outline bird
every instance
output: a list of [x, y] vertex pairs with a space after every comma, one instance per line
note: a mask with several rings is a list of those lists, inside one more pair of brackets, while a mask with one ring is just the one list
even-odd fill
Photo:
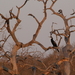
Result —
[[[58, 47], [55, 41], [54, 41], [52, 36], [50, 36], [52, 45], [54, 46], [52, 47]], [[59, 52], [59, 50], [57, 48], [56, 50]]]
[[59, 14], [63, 15], [63, 12], [60, 8], [58, 11]]

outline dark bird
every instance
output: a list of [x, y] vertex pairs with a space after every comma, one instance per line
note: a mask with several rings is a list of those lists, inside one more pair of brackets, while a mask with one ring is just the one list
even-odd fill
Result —
[[59, 14], [63, 15], [63, 12], [60, 8], [58, 11]]
[[[52, 36], [50, 36], [51, 38], [51, 42], [53, 46], [54, 47], [58, 47], [55, 41], [54, 41]], [[57, 48], [56, 50], [59, 52], [59, 50]]]

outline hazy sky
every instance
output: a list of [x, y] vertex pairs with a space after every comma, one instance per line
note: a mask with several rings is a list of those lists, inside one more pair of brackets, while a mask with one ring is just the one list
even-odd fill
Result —
[[[26, 43], [32, 39], [32, 37], [36, 30], [38, 25], [37, 24], [35, 20], [30, 16], [27, 15], [30, 13], [36, 16], [39, 21], [41, 21], [41, 20], [43, 17], [43, 6], [42, 2], [38, 2], [37, 0], [29, 0], [27, 4], [21, 9], [20, 15], [19, 17], [22, 21], [20, 24], [19, 28], [22, 28], [16, 32], [17, 37], [19, 40], [20, 41], [24, 43]], [[47, 19], [43, 25], [41, 30], [37, 38], [37, 40], [41, 42], [45, 47], [52, 46], [50, 42], [49, 35], [50, 30], [51, 32], [51, 28], [52, 22], [54, 22], [58, 24], [53, 26], [55, 27], [53, 28], [59, 28], [57, 27], [61, 28], [65, 27], [64, 26], [63, 20], [59, 17], [51, 14], [53, 13], [49, 10], [47, 10]], [[4, 16], [9, 17], [9, 11], [12, 7], [13, 8], [13, 12], [16, 14], [17, 11], [16, 6], [19, 6], [23, 4], [25, 0], [0, 0], [0, 14], [1, 12]], [[70, 17], [70, 14], [73, 12], [72, 9], [75, 9], [75, 0], [58, 0], [54, 6], [53, 8], [57, 11], [60, 9], [62, 9], [64, 14], [66, 17]], [[74, 32], [72, 36], [74, 37], [72, 37], [71, 38], [71, 43], [75, 42], [74, 38], [75, 38], [75, 34]], [[51, 4], [51, 0], [49, 0], [47, 6], [48, 8]], [[15, 20], [11, 21], [11, 25], [13, 28], [13, 26], [15, 22], [13, 21]], [[73, 19], [72, 22], [72, 24], [75, 24], [75, 20], [74, 22], [75, 19]], [[65, 45], [66, 44], [62, 41], [61, 45]], [[38, 49], [41, 49], [39, 48], [41, 47], [37, 46]], [[43, 51], [42, 48], [41, 50]], [[0, 19], [1, 20], [0, 23], [2, 20]]]

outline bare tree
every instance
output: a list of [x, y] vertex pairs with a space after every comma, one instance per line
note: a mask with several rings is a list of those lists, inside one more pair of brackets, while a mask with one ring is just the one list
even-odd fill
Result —
[[[60, 30], [62, 29], [55, 29], [49, 33], [54, 34], [56, 34], [54, 35], [61, 37], [59, 36], [64, 36], [64, 40], [66, 44], [65, 48], [64, 46], [62, 50], [64, 55], [64, 58], [69, 58], [69, 51], [70, 53], [73, 49], [71, 48], [73, 48], [70, 42], [70, 37], [71, 33], [75, 31], [75, 30], [70, 30], [71, 27], [75, 27], [75, 25], [70, 25], [69, 27], [68, 21], [74, 18], [75, 18], [75, 16], [74, 16], [67, 18], [66, 17], [63, 13], [63, 10], [61, 9], [59, 9], [57, 13], [53, 8], [54, 4], [58, 1], [56, 0], [51, 0], [52, 2], [52, 3], [49, 8], [46, 8], [52, 11], [54, 15], [56, 15], [60, 17], [60, 19], [61, 17], [64, 22], [65, 28], [64, 30], [63, 28], [63, 33], [60, 33]], [[65, 69], [65, 74], [63, 75], [70, 75], [70, 66], [69, 62], [65, 62], [65, 67], [64, 71]], [[61, 40], [60, 39], [60, 41], [61, 41]]]
[[[53, 47], [50, 46], [46, 48], [44, 45], [37, 41], [36, 40], [37, 37], [42, 27], [44, 22], [46, 21], [47, 17], [47, 10], [51, 10], [53, 13], [53, 14], [58, 16], [62, 18], [64, 22], [65, 28], [66, 29], [54, 29], [50, 32], [52, 36], [53, 33], [54, 35], [55, 33], [55, 35], [60, 37], [60, 39], [58, 43], [58, 45], [59, 47], [59, 45], [61, 42], [62, 36], [64, 36], [64, 39], [66, 43], [66, 45], [63, 49], [63, 51], [64, 53], [66, 52], [66, 54], [65, 54], [64, 55], [65, 58], [70, 56], [69, 55], [67, 52], [67, 51], [72, 50], [72, 47], [70, 43], [70, 37], [71, 33], [75, 31], [75, 30], [71, 30], [70, 32], [70, 28], [72, 27], [75, 27], [75, 25], [70, 25], [69, 27], [68, 21], [74, 18], [75, 18], [75, 16], [69, 17], [71, 18], [66, 18], [64, 14], [63, 15], [63, 10], [61, 9], [59, 9], [57, 13], [53, 8], [54, 4], [58, 1], [56, 0], [51, 0], [52, 2], [52, 3], [49, 8], [46, 7], [47, 5], [48, 0], [37, 0], [43, 3], [44, 10], [43, 14], [44, 16], [42, 20], [40, 21], [32, 14], [31, 13], [29, 14], [28, 15], [34, 18], [32, 19], [35, 19], [36, 23], [37, 21], [38, 26], [36, 30], [35, 34], [33, 34], [32, 39], [27, 43], [23, 43], [18, 40], [15, 33], [17, 29], [17, 28], [21, 22], [20, 18], [19, 17], [21, 8], [22, 8], [27, 4], [28, 0], [26, 0], [23, 5], [19, 6], [21, 7], [16, 6], [17, 10], [18, 8], [17, 14], [16, 16], [13, 12], [13, 10], [12, 8], [9, 12], [10, 16], [11, 17], [7, 18], [1, 13], [0, 14], [1, 18], [5, 20], [3, 21], [5, 21], [3, 25], [0, 29], [1, 31], [5, 28], [9, 34], [4, 40], [0, 40], [0, 42], [3, 41], [4, 42], [2, 46], [0, 48], [3, 48], [5, 43], [6, 43], [8, 38], [10, 37], [8, 36], [11, 36], [13, 40], [15, 43], [15, 44], [12, 50], [11, 55], [12, 56], [8, 56], [6, 51], [5, 54], [7, 57], [8, 58], [9, 58], [11, 63], [13, 66], [12, 70], [9, 69], [5, 67], [4, 66], [0, 68], [1, 69], [2, 69], [8, 72], [13, 75], [19, 75], [20, 74], [18, 70], [18, 67], [16, 61], [17, 63], [16, 59], [17, 51], [22, 48], [29, 47], [27, 46], [32, 46], [33, 43], [34, 45], [34, 43], [38, 45], [43, 49], [46, 51], [50, 49], [58, 49], [58, 48], [57, 46], [53, 46]], [[10, 20], [11, 20], [14, 19], [16, 20], [16, 24], [14, 25], [13, 29], [10, 28], [11, 24], [10, 26]], [[58, 31], [63, 30], [64, 32], [65, 33], [61, 33]], [[37, 68], [41, 70], [43, 69], [38, 68], [36, 65], [36, 69]], [[46, 69], [48, 70], [51, 66]], [[75, 12], [71, 14], [72, 16]], [[24, 65], [28, 65], [30, 64], [26, 64]], [[33, 68], [31, 64], [30, 66]], [[45, 65], [44, 65], [45, 67], [47, 66]], [[43, 71], [45, 71], [44, 69]], [[68, 73], [67, 75], [69, 75]], [[67, 54], [67, 56], [66, 55]]]
[[[11, 36], [13, 40], [15, 43], [15, 44], [12, 50], [11, 54], [10, 61], [13, 66], [13, 70], [10, 72], [12, 75], [17, 74], [15, 75], [19, 75], [19, 73], [16, 61], [16, 57], [17, 51], [21, 48], [27, 47], [32, 45], [34, 43], [39, 44], [37, 45], [41, 46], [41, 48], [45, 49], [43, 50], [53, 49], [53, 47], [49, 47], [47, 48], [43, 46], [40, 42], [36, 41], [36, 39], [39, 33], [41, 28], [42, 28], [42, 26], [45, 21], [47, 17], [46, 6], [48, 0], [44, 1], [45, 0], [40, 0], [43, 2], [44, 6], [44, 15], [43, 19], [39, 22], [37, 18], [32, 14], [29, 14], [29, 16], [31, 16], [35, 19], [38, 24], [38, 27], [34, 35], [33, 36], [32, 40], [27, 43], [23, 44], [21, 41], [20, 43], [15, 34], [15, 32], [17, 28], [21, 22], [21, 20], [19, 18], [20, 13], [20, 9], [24, 7], [28, 1], [29, 0], [26, 0], [23, 5], [19, 7], [17, 6], [16, 6], [18, 10], [17, 13], [17, 14], [16, 16], [13, 12], [13, 10], [12, 8], [9, 12], [10, 16], [11, 17], [7, 18], [2, 14], [0, 13], [1, 18], [5, 20], [4, 24], [0, 29], [1, 30], [3, 30], [5, 27], [6, 29], [7, 30], [9, 34], [7, 38], [6, 39], [5, 41], [4, 39], [4, 45], [5, 43], [9, 37], [10, 36]], [[11, 31], [10, 25], [11, 27], [10, 23], [10, 19], [11, 20], [14, 19], [16, 20], [16, 24], [14, 26], [12, 30]]]

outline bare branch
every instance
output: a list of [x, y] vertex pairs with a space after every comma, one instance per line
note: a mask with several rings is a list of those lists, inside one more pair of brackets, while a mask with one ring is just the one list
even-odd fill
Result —
[[31, 41], [27, 43], [22, 45], [22, 47], [26, 47], [30, 46], [35, 43], [41, 47], [43, 49], [47, 51], [47, 50], [52, 49], [59, 49], [59, 47], [49, 47], [47, 48], [43, 46], [40, 42], [32, 40], [33, 41]]
[[12, 10], [13, 10], [14, 9], [9, 10], [10, 16], [9, 20], [11, 18], [12, 19], [13, 18], [17, 18], [16, 14], [15, 16], [13, 12], [12, 14]]
[[55, 31], [51, 31], [51, 33], [57, 35], [55, 36], [60, 36], [60, 35], [68, 37], [63, 33], [59, 33], [59, 34], [55, 32], [59, 30], [53, 30]]
[[17, 18], [18, 18], [20, 11], [21, 8], [26, 4], [28, 0], [26, 0], [23, 5], [19, 7], [17, 6], [16, 6], [18, 9]]
[[68, 54], [70, 55], [75, 52], [75, 49], [74, 49]]
[[68, 27], [75, 27], [75, 25], [71, 25]]
[[35, 16], [31, 14], [28, 14], [28, 15], [33, 17], [36, 21], [38, 24], [39, 26], [39, 22]]
[[[60, 43], [62, 38], [61, 35], [59, 35], [60, 39], [58, 43], [58, 47]], [[59, 34], [60, 34], [58, 30], [57, 32]]]
[[51, 30], [52, 29], [51, 31], [55, 30], [53, 28], [53, 26], [54, 24], [58, 24], [54, 22], [52, 22]]
[[46, 6], [48, 0], [44, 1], [46, 2], [43, 1], [44, 7], [44, 16], [41, 22], [39, 23], [42, 25], [46, 19], [47, 17]]
[[9, 34], [8, 37], [4, 39], [4, 43], [2, 44], [2, 48], [10, 36]]
[[55, 4], [57, 0], [53, 0], [55, 1], [51, 0], [52, 2], [52, 5], [49, 7], [52, 8], [54, 4]]
[[40, 61], [42, 60], [36, 60], [40, 62], [41, 62], [44, 67], [47, 68], [47, 67], [44, 62]]
[[[28, 66], [32, 67], [34, 66], [29, 64], [25, 64], [23, 65], [19, 65], [22, 67]], [[36, 66], [35, 66], [38, 70], [42, 71], [46, 71], [45, 70], [40, 68]]]
[[60, 35], [60, 39], [58, 43], [58, 47], [60, 45], [62, 38]]
[[16, 17], [17, 22], [14, 27], [13, 30], [13, 34], [16, 30], [16, 29], [21, 21], [18, 17], [19, 17], [20, 9], [26, 4], [28, 0], [26, 0], [24, 4], [21, 6], [20, 7], [16, 6], [18, 9], [17, 16], [15, 16], [11, 11], [11, 15], [12, 14], [15, 19]]
[[[18, 17], [20, 12], [20, 9], [26, 4], [28, 0], [26, 0], [24, 4], [22, 6], [18, 7], [17, 6], [18, 10], [17, 16], [12, 13], [12, 9], [13, 10], [12, 8], [9, 12], [10, 13], [10, 17], [8, 18], [4, 17], [1, 13], [0, 15], [5, 21], [6, 19], [5, 24], [7, 24], [6, 30], [7, 28], [7, 30], [10, 34], [15, 42], [16, 43], [18, 44], [18, 41], [14, 33], [16, 30], [16, 29], [21, 21]], [[14, 18], [18, 21], [17, 22], [14, 27], [12, 31], [11, 32], [9, 21], [10, 19]], [[5, 26], [4, 24], [3, 28]]]
[[41, 48], [45, 50], [54, 49], [58, 49], [58, 47], [49, 47], [47, 48], [43, 46], [40, 42], [36, 41], [33, 42], [37, 44], [41, 47]]
[[73, 8], [73, 13], [69, 15], [74, 15], [75, 13], [74, 9]]
[[17, 19], [17, 22], [14, 27], [12, 32], [13, 34], [16, 30], [16, 29], [20, 23], [22, 21], [19, 19]]
[[[53, 7], [57, 0], [53, 0], [55, 1], [51, 0], [52, 2], [52, 5], [51, 3], [50, 8], [46, 8], [47, 11], [48, 9], [52, 11], [53, 13], [54, 14], [60, 17], [64, 20], [65, 19], [65, 15], [64, 17], [63, 12], [62, 14], [58, 12], [54, 12], [56, 11], [51, 7]], [[61, 10], [60, 8], [58, 11]]]
[[52, 49], [52, 47], [47, 47], [49, 48], [44, 47], [40, 42], [36, 41], [33, 42], [37, 44], [43, 49], [46, 50]]
[[47, 17], [46, 9], [46, 5], [48, 0], [46, 0], [46, 2], [43, 1], [44, 7], [44, 16], [41, 22], [39, 22], [35, 16], [31, 14], [28, 15], [32, 16], [37, 22], [38, 24], [38, 27], [34, 35], [33, 34], [33, 39], [31, 40], [35, 40], [37, 37], [42, 26]]
[[[72, 28], [70, 27], [75, 27], [75, 25], [72, 25], [68, 27]], [[75, 32], [75, 30], [71, 30], [70, 33], [73, 32]]]
[[[10, 13], [10, 11], [9, 11], [11, 16], [8, 18], [5, 17], [1, 14], [0, 13], [1, 17], [5, 20], [4, 27], [6, 23], [6, 26], [7, 24], [6, 28], [8, 32], [8, 34], [9, 32], [15, 42], [16, 44], [18, 41], [14, 33], [13, 34], [10, 28], [10, 26], [9, 22], [10, 24], [9, 20], [13, 18], [17, 18], [16, 17], [12, 12], [12, 8]], [[16, 28], [18, 25], [15, 26], [15, 27]]]
[[65, 58], [60, 60], [56, 63], [59, 65], [65, 61], [69, 61], [69, 58]]
[[0, 30], [4, 30], [2, 29], [6, 28], [6, 25], [4, 24], [0, 29]]
[[22, 8], [27, 2], [29, 0], [26, 0], [22, 6], [21, 6], [17, 8]]
[[10, 31], [9, 19], [8, 20], [7, 19], [5, 23], [7, 24], [7, 28], [6, 26], [8, 33], [10, 33], [10, 34], [17, 45], [18, 43], [18, 41], [14, 33], [12, 33], [11, 29]]
[[4, 43], [4, 40], [0, 40], [1, 43], [3, 41]]
[[2, 19], [7, 20], [6, 16], [5, 18], [0, 12], [0, 17], [1, 15]]
[[73, 17], [67, 18], [67, 21], [71, 19], [75, 18], [75, 16], [71, 16]]
[[75, 32], [75, 30], [71, 30], [73, 31], [70, 31], [70, 33]]

